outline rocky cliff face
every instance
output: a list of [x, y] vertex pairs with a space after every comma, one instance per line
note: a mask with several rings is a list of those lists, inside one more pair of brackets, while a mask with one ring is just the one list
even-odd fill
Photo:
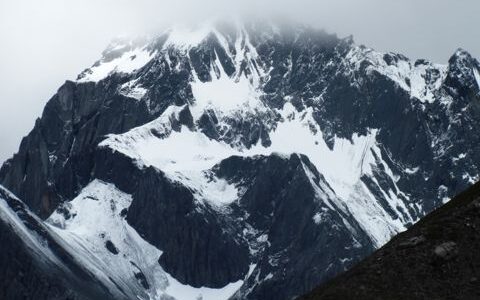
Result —
[[80, 74], [76, 82], [66, 82], [52, 98], [31, 133], [23, 140], [18, 153], [0, 169], [0, 182], [18, 196], [68, 244], [83, 245], [80, 253], [90, 261], [102, 260], [104, 264], [93, 264], [97, 270], [117, 268], [114, 293], [127, 288], [146, 298], [156, 296], [182, 298], [181, 290], [210, 299], [288, 299], [301, 294], [346, 269], [479, 178], [480, 159], [478, 127], [480, 95], [480, 64], [465, 51], [458, 50], [446, 65], [436, 65], [424, 60], [413, 62], [398, 54], [377, 52], [344, 39], [305, 27], [251, 23], [239, 24], [235, 22], [201, 26], [195, 30], [175, 28], [153, 38], [114, 42], [94, 65]]
[[477, 251], [480, 241], [478, 231], [480, 224], [480, 184], [477, 184], [457, 196], [444, 206], [430, 214], [404, 233], [398, 235], [382, 248], [347, 272], [323, 286], [316, 289], [300, 299], [452, 299], [477, 299], [480, 295], [478, 288], [480, 258]]

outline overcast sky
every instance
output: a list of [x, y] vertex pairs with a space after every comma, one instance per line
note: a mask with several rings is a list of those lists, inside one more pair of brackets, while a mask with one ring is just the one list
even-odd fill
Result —
[[343, 37], [352, 34], [357, 42], [382, 51], [400, 52], [412, 58], [425, 58], [444, 64], [457, 47], [463, 47], [480, 58], [480, 0], [282, 0], [202, 0], [26, 0], [0, 0], [0, 163], [17, 151], [22, 136], [27, 134], [40, 114], [46, 102], [66, 79], [75, 79], [77, 74], [95, 61], [108, 42], [115, 36], [148, 32], [162, 28], [176, 22], [195, 21], [240, 11], [253, 12], [257, 15], [280, 14], [298, 19]]

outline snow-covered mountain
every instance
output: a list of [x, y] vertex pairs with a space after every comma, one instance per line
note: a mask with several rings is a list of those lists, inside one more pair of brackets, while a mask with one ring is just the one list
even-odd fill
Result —
[[[480, 63], [463, 50], [458, 50], [445, 66], [422, 60], [414, 62], [399, 54], [382, 53], [309, 27], [280, 24], [225, 22], [202, 25], [194, 29], [176, 27], [154, 37], [115, 41], [104, 52], [100, 60], [80, 74], [76, 81], [67, 81], [50, 101], [30, 134], [22, 142], [19, 152], [0, 169], [0, 183], [24, 201], [32, 215], [37, 215], [44, 221], [36, 220], [101, 288], [112, 298], [173, 299], [289, 299], [342, 272], [475, 181], [480, 176], [480, 136], [477, 130], [480, 111]], [[72, 277], [78, 276], [73, 268], [68, 270]], [[1, 209], [10, 215], [8, 206]], [[22, 240], [28, 244], [32, 236]]]

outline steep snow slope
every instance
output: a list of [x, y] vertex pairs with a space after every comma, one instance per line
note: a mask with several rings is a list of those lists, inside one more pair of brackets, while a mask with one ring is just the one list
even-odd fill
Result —
[[102, 59], [97, 62], [90, 68], [82, 72], [78, 77], [78, 82], [97, 82], [105, 78], [113, 73], [130, 73], [139, 69], [152, 60], [155, 55], [155, 51], [148, 47], [147, 41], [137, 40], [139, 41], [130, 41], [118, 40], [110, 45], [105, 51]]

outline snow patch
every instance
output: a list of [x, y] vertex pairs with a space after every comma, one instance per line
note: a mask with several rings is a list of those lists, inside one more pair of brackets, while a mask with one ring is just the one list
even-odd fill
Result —
[[194, 80], [191, 84], [192, 92], [196, 102], [191, 105], [191, 111], [195, 120], [198, 120], [205, 110], [210, 109], [214, 110], [218, 116], [220, 116], [241, 110], [244, 111], [251, 111], [255, 109], [266, 109], [259, 99], [259, 94], [257, 86], [252, 83], [246, 76], [231, 77], [227, 75], [218, 59], [218, 55], [211, 69], [211, 81], [204, 82], [200, 81], [194, 72]]
[[155, 52], [148, 50], [147, 47], [143, 47], [127, 51], [118, 57], [110, 61], [105, 61], [103, 59], [95, 64], [89, 69], [85, 70], [79, 77], [77, 81], [80, 82], [98, 82], [113, 73], [130, 73], [141, 68], [145, 65], [155, 56]]
[[207, 201], [217, 206], [221, 206], [229, 204], [233, 202], [239, 198], [239, 190], [234, 185], [230, 184], [225, 180], [217, 177], [211, 172], [207, 171], [183, 170], [178, 172], [170, 173], [170, 178], [181, 182], [192, 191], [195, 198], [201, 201]]
[[480, 74], [478, 68], [474, 67], [473, 70], [474, 76], [476, 80], [477, 84], [477, 86], [480, 90]]
[[442, 204], [445, 204], [449, 202], [450, 201], [450, 197], [448, 197], [448, 188], [444, 185], [442, 185], [438, 188], [437, 193], [437, 198], [442, 200]]
[[119, 89], [119, 93], [127, 97], [133, 98], [137, 100], [141, 100], [146, 94], [148, 90], [144, 88], [139, 84], [138, 85], [137, 80], [133, 80], [126, 83], [122, 84], [120, 88]]
[[419, 171], [419, 167], [414, 167], [416, 168], [407, 168], [405, 169], [405, 173], [410, 175], [415, 174]]
[[169, 275], [167, 273], [167, 277], [169, 284], [164, 293], [173, 297], [177, 300], [227, 300], [240, 289], [244, 281], [240, 280], [236, 282], [228, 284], [228, 285], [220, 289], [215, 289], [203, 287], [199, 288], [196, 288], [182, 284]]
[[456, 162], [465, 158], [466, 158], [466, 153], [462, 153], [460, 154], [456, 157], [454, 157], [452, 158], [452, 162]]
[[316, 224], [320, 224], [321, 222], [321, 215], [320, 213], [316, 213], [313, 218], [313, 219], [315, 223]]
[[168, 30], [168, 37], [163, 47], [163, 48], [172, 47], [183, 49], [197, 46], [204, 40], [205, 40], [210, 33], [214, 30], [211, 24], [206, 23], [197, 28], [190, 27], [184, 26], [178, 26]]

